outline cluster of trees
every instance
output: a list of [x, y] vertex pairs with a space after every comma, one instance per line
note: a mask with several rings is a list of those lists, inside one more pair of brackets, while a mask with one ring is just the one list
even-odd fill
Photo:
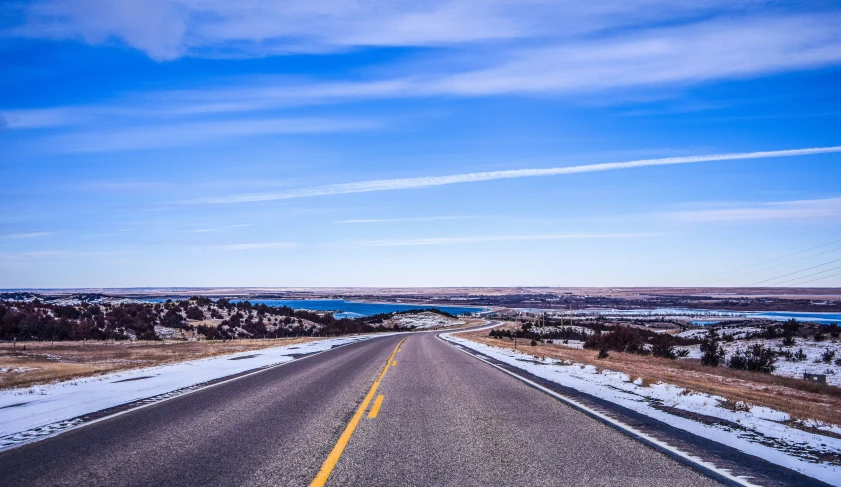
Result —
[[537, 342], [546, 341], [551, 343], [555, 340], [578, 340], [583, 341], [587, 339], [588, 335], [577, 328], [569, 327], [555, 327], [548, 330], [535, 331], [535, 328], [529, 323], [525, 323], [518, 329], [492, 329], [489, 333], [489, 337], [502, 338], [520, 338], [529, 340], [533, 340]]
[[[771, 373], [776, 369], [775, 362], [781, 356], [790, 361], [801, 361], [806, 360], [807, 356], [801, 347], [796, 353], [790, 350], [775, 350], [762, 344], [754, 344], [744, 349], [738, 349], [725, 361], [725, 349], [719, 344], [720, 337], [716, 329], [711, 329], [701, 344], [702, 364], [715, 367], [726, 364], [729, 368], [767, 373]], [[782, 345], [790, 347], [796, 344], [796, 337], [805, 333], [803, 324], [793, 318], [779, 325], [766, 327], [763, 332], [756, 334], [764, 338], [783, 338]], [[841, 327], [834, 323], [827, 326], [821, 325], [816, 329], [814, 337], [815, 341], [823, 341], [826, 333], [835, 338], [841, 335]], [[827, 350], [820, 359], [824, 362], [829, 364], [833, 361], [835, 354], [833, 350]], [[841, 366], [841, 360], [837, 360], [836, 364]]]
[[674, 359], [687, 356], [690, 351], [676, 347], [697, 343], [697, 341], [643, 329], [624, 326], [617, 326], [611, 331], [604, 333], [596, 333], [587, 337], [584, 343], [583, 348], [598, 349], [602, 358], [607, 357], [609, 351], [613, 351], [646, 355], [651, 355], [665, 358]]
[[[529, 340], [534, 344], [544, 340], [551, 343], [555, 339], [572, 339], [584, 341], [584, 348], [599, 350], [598, 358], [607, 358], [612, 351], [675, 359], [688, 356], [689, 350], [678, 347], [700, 343], [701, 364], [712, 367], [725, 366], [734, 369], [771, 373], [776, 369], [776, 360], [781, 356], [790, 361], [804, 361], [807, 357], [802, 348], [795, 352], [791, 350], [775, 350], [760, 343], [737, 349], [728, 356], [720, 342], [733, 340], [732, 335], [719, 335], [717, 328], [711, 328], [702, 340], [683, 338], [628, 326], [597, 326], [592, 334], [583, 333], [580, 328], [560, 327], [540, 331], [531, 323], [523, 323], [519, 329], [491, 329], [489, 336], [497, 338], [519, 338]], [[835, 338], [841, 336], [841, 328], [837, 324], [821, 325], [815, 328], [809, 328], [793, 319], [783, 323], [766, 327], [762, 330], [747, 337], [783, 338], [783, 346], [793, 346], [797, 336], [810, 336], [813, 332], [815, 341], [820, 341], [828, 336]], [[817, 361], [841, 366], [841, 357], [836, 358], [835, 350], [827, 349]]]
[[0, 339], [5, 340], [17, 339], [26, 340], [55, 340], [114, 339], [121, 340], [133, 337], [140, 339], [156, 339], [154, 327], [158, 320], [158, 314], [151, 305], [142, 304], [100, 305], [83, 303], [79, 306], [54, 305], [35, 300], [28, 302], [14, 302], [0, 301]]

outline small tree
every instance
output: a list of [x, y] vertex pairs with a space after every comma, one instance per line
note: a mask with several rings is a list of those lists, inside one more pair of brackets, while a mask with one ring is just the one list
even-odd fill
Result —
[[718, 342], [718, 338], [717, 329], [713, 328], [708, 333], [700, 345], [700, 349], [702, 353], [701, 361], [703, 365], [715, 367], [719, 366], [722, 362], [725, 356], [725, 352]]

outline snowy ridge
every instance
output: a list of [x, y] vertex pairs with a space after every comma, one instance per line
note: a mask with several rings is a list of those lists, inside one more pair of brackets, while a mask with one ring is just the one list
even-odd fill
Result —
[[[727, 401], [721, 397], [691, 391], [668, 384], [658, 383], [647, 386], [640, 380], [632, 382], [627, 374], [606, 370], [599, 372], [595, 366], [535, 357], [531, 355], [478, 343], [444, 333], [442, 338], [528, 372], [542, 378], [615, 403], [705, 438], [715, 441], [831, 484], [841, 486], [841, 464], [832, 464], [820, 461], [820, 454], [841, 455], [841, 439], [806, 432], [780, 423], [790, 419], [787, 414], [768, 408], [741, 404], [736, 408], [721, 407]], [[666, 412], [659, 408], [672, 408], [721, 419], [723, 424], [709, 425]]]
[[395, 325], [406, 328], [413, 327], [416, 329], [424, 329], [444, 327], [451, 327], [466, 324], [466, 321], [450, 318], [437, 313], [424, 311], [426, 312], [397, 315], [391, 318], [391, 322]]
[[61, 382], [55, 384], [0, 391], [0, 450], [4, 449], [61, 431], [81, 423], [78, 417], [117, 406], [153, 397], [161, 400], [192, 391], [191, 387], [214, 380], [260, 368], [281, 364], [294, 360], [296, 355], [325, 351], [337, 346], [369, 339], [373, 335], [364, 335], [329, 339], [292, 345], [240, 352], [232, 354], [153, 367], [129, 370], [100, 376]]

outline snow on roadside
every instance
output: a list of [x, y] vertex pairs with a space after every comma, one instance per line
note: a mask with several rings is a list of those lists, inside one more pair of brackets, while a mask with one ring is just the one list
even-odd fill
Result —
[[[546, 358], [540, 359], [527, 354], [474, 342], [445, 333], [440, 336], [446, 340], [474, 350], [494, 359], [514, 366], [542, 378], [615, 403], [705, 438], [718, 442], [834, 485], [841, 486], [841, 465], [820, 462], [819, 454], [841, 455], [841, 439], [806, 432], [780, 423], [790, 419], [787, 414], [766, 407], [743, 405], [737, 408], [723, 407], [726, 401], [722, 397], [690, 391], [673, 385], [658, 383], [647, 386], [639, 379], [632, 382], [627, 374], [606, 370], [600, 371], [594, 366]], [[710, 425], [668, 413], [654, 406], [663, 406], [722, 419], [738, 426]]]
[[43, 428], [87, 414], [165, 393], [261, 367], [284, 363], [293, 360], [295, 354], [305, 354], [327, 350], [333, 347], [372, 338], [368, 335], [337, 338], [241, 352], [233, 354], [152, 367], [123, 371], [106, 375], [66, 381], [53, 384], [0, 391], [0, 450], [22, 440], [20, 433], [37, 428]]

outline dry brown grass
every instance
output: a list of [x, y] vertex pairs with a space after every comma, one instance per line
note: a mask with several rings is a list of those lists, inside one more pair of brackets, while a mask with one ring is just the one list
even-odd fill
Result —
[[[697, 360], [677, 360], [615, 352], [610, 352], [608, 359], [596, 359], [597, 351], [574, 349], [558, 344], [539, 343], [535, 346], [528, 345], [528, 341], [519, 340], [518, 351], [535, 355], [593, 365], [601, 369], [609, 369], [627, 374], [633, 379], [642, 378], [644, 383], [660, 382], [672, 384], [693, 391], [721, 396], [733, 403], [742, 401], [755, 405], [765, 406], [788, 413], [795, 419], [813, 419], [837, 425], [841, 424], [841, 388], [818, 384], [796, 379], [766, 374], [731, 369], [724, 367], [713, 368], [704, 366]], [[512, 349], [515, 343], [507, 339], [489, 338], [487, 330], [459, 334], [459, 336], [489, 345]]]
[[[301, 343], [318, 339], [306, 337], [300, 338], [218, 341], [204, 341], [124, 342], [57, 342], [53, 344], [46, 342], [31, 342], [0, 345], [0, 369], [10, 369], [13, 371], [0, 373], [0, 389], [22, 387], [96, 375], [130, 369], [203, 358], [233, 353]], [[13, 369], [26, 369], [17, 372]]]

